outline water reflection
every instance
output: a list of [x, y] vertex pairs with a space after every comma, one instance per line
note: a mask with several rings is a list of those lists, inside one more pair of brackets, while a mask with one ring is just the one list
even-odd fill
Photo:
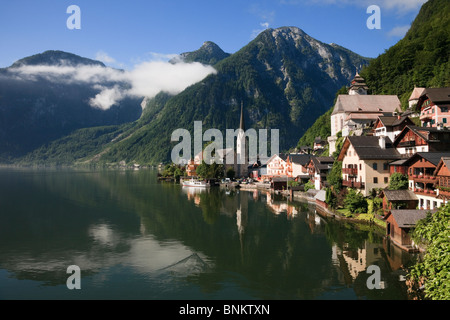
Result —
[[[410, 256], [393, 249], [373, 227], [352, 225], [323, 219], [314, 212], [314, 208], [305, 203], [292, 202], [279, 196], [257, 191], [183, 188], [175, 184], [157, 182], [154, 171], [0, 171], [0, 298], [18, 297], [35, 298], [72, 297], [65, 287], [67, 266], [75, 264], [81, 267], [84, 288], [80, 294], [82, 298], [196, 299], [213, 298], [227, 299], [252, 298], [281, 299], [405, 299], [405, 290], [398, 281], [398, 271], [410, 260]], [[368, 290], [365, 282], [369, 276], [365, 271], [370, 264], [380, 265], [386, 286], [385, 290]], [[14, 279], [33, 280], [24, 291]], [[55, 289], [42, 292], [38, 290], [40, 283]]]

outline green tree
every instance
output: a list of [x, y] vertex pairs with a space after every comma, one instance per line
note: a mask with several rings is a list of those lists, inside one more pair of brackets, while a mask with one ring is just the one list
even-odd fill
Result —
[[311, 189], [315, 189], [315, 186], [313, 182], [311, 181], [313, 180], [309, 180], [304, 186], [304, 190], [305, 192]]
[[368, 209], [368, 203], [367, 201], [361, 193], [357, 192], [353, 189], [349, 189], [348, 193], [344, 201], [344, 204], [347, 209], [352, 213], [367, 213]]
[[326, 197], [325, 202], [330, 208], [335, 209], [337, 206], [337, 198], [332, 189], [331, 188], [327, 188], [326, 191]]
[[421, 244], [426, 247], [426, 252], [422, 260], [411, 269], [409, 273], [409, 283], [412, 288], [424, 288], [423, 294], [426, 299], [439, 300], [450, 300], [450, 271], [449, 267], [450, 263], [450, 203], [443, 207], [433, 214], [429, 213], [426, 218], [419, 221], [412, 233], [412, 237], [415, 242]]
[[408, 189], [408, 177], [405, 175], [398, 172], [396, 172], [392, 174], [390, 178], [389, 187], [387, 187], [391, 190], [395, 190]]
[[226, 175], [226, 177], [230, 179], [234, 179], [235, 178], [235, 174], [236, 174], [233, 168], [231, 167], [227, 170]]

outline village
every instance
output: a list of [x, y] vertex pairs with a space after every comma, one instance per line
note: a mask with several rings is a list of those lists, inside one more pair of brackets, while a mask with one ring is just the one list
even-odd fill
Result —
[[[402, 111], [400, 99], [394, 95], [371, 95], [363, 78], [357, 73], [346, 93], [337, 97], [331, 117], [331, 136], [326, 140], [321, 137], [316, 138], [313, 146], [303, 146], [288, 153], [274, 154], [265, 159], [260, 158], [254, 163], [225, 165], [225, 171], [232, 174], [221, 184], [230, 187], [266, 189], [270, 192], [284, 194], [289, 197], [305, 199], [316, 204], [317, 212], [334, 217], [349, 218], [369, 213], [385, 227], [386, 236], [396, 245], [407, 252], [420, 250], [408, 235], [419, 220], [448, 203], [450, 196], [450, 88], [414, 88], [410, 96], [408, 110]], [[187, 178], [197, 177], [197, 168], [203, 163], [200, 153], [185, 166]], [[246, 151], [239, 141], [246, 138], [237, 136], [237, 153]], [[360, 201], [364, 204], [350, 206], [345, 204], [349, 194], [354, 198], [346, 203]], [[245, 130], [241, 108], [240, 129]], [[218, 150], [225, 156], [230, 150]], [[233, 178], [239, 178], [236, 183]]]

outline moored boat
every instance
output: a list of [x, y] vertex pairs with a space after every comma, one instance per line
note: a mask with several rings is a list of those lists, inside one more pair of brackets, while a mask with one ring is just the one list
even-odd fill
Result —
[[189, 180], [184, 180], [182, 184], [185, 187], [210, 187], [210, 186], [209, 182], [196, 180], [195, 179], [191, 179]]

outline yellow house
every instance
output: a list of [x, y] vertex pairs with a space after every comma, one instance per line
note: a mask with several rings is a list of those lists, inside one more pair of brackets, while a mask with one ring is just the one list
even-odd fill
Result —
[[384, 188], [388, 186], [390, 174], [389, 167], [390, 162], [400, 159], [401, 157], [397, 150], [393, 147], [390, 138], [383, 136], [347, 136], [340, 153], [338, 157], [338, 161], [342, 161], [342, 172], [343, 186], [354, 188], [359, 190], [364, 196], [368, 196], [373, 188]]

